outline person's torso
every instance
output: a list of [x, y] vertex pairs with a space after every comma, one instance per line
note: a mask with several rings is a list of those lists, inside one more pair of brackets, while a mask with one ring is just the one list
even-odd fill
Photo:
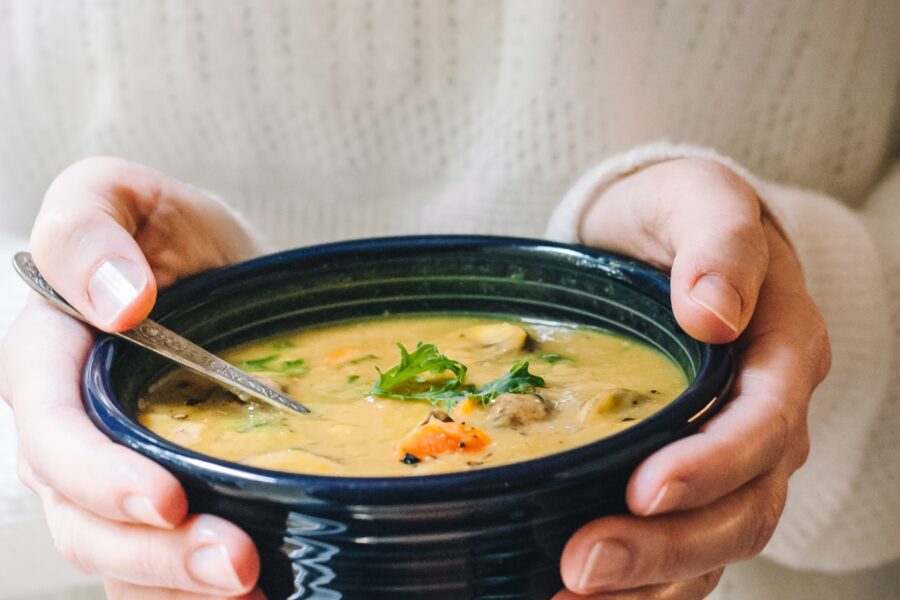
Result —
[[873, 183], [885, 157], [900, 62], [900, 5], [888, 1], [830, 2], [482, 2], [211, 2], [58, 3], [47, 1], [10, 2], [0, 9], [0, 34], [7, 51], [0, 61], [0, 214], [24, 228], [52, 177], [67, 164], [89, 154], [113, 154], [145, 163], [221, 195], [242, 210], [281, 246], [368, 235], [449, 231], [539, 235], [552, 208], [578, 175], [610, 154], [662, 137], [715, 147], [763, 176], [819, 188], [853, 202]]

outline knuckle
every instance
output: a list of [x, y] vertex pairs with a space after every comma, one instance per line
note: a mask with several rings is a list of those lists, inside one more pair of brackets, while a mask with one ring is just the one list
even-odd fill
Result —
[[794, 459], [792, 464], [793, 470], [797, 470], [805, 464], [809, 456], [811, 448], [810, 440], [807, 428], [805, 426], [797, 435], [794, 445]]
[[80, 159], [63, 169], [51, 183], [50, 190], [54, 190], [54, 186], [75, 184], [84, 186], [99, 177], [107, 178], [109, 174], [118, 175], [129, 168], [132, 164], [122, 159], [108, 156], [92, 156]]
[[684, 541], [676, 536], [667, 535], [663, 544], [663, 555], [662, 563], [659, 567], [662, 574], [668, 574], [681, 572], [684, 566], [689, 563], [690, 557], [688, 546]]
[[37, 491], [31, 468], [28, 464], [23, 455], [21, 448], [17, 451], [16, 470], [16, 474], [21, 483], [33, 492]]
[[12, 403], [8, 381], [9, 377], [9, 370], [7, 366], [7, 352], [6, 348], [7, 342], [4, 340], [0, 345], [0, 399], [2, 399], [12, 408]]
[[67, 407], [63, 406], [56, 407], [52, 407], [53, 413], [45, 417], [42, 423], [24, 424], [20, 432], [21, 448], [22, 455], [27, 462], [35, 479], [42, 484], [55, 487], [63, 473], [58, 456], [59, 451], [70, 450], [69, 440], [55, 444], [46, 443], [44, 433], [55, 431], [66, 431], [63, 429], [49, 426], [53, 419], [61, 419]]
[[694, 175], [695, 178], [705, 186], [713, 186], [730, 191], [732, 195], [740, 198], [757, 218], [757, 224], [759, 227], [759, 217], [761, 210], [759, 199], [757, 193], [750, 184], [730, 167], [717, 160], [702, 158], [690, 158], [683, 161]]
[[772, 408], [768, 425], [767, 431], [770, 442], [768, 446], [770, 452], [769, 457], [768, 464], [774, 466], [778, 464], [788, 450], [788, 446], [793, 428], [787, 414], [787, 410], [784, 402], [776, 402]]
[[155, 176], [145, 167], [114, 157], [99, 156], [82, 159], [68, 166], [54, 178], [45, 194], [43, 204], [32, 231], [31, 241], [34, 257], [39, 262], [73, 234], [71, 232], [78, 229], [72, 226], [72, 217], [70, 207], [74, 204], [86, 202], [90, 198], [114, 196], [118, 193], [129, 190], [135, 182], [155, 182]]
[[714, 219], [712, 224], [722, 238], [732, 242], [737, 242], [743, 246], [754, 247], [758, 252], [766, 248], [761, 224], [757, 216], [750, 214], [736, 212], [732, 211], [724, 214], [717, 215]]
[[818, 314], [816, 333], [815, 339], [819, 357], [817, 375], [819, 383], [826, 378], [831, 369], [833, 358], [832, 347], [826, 324], [820, 314]]
[[719, 582], [724, 571], [724, 567], [719, 568], [699, 577], [698, 596], [695, 596], [699, 599], [705, 598], [715, 589]]
[[[34, 451], [35, 445], [22, 443], [20, 451], [23, 460], [28, 466], [30, 471], [29, 475], [36, 481], [46, 485], [53, 480], [52, 473], [52, 466], [48, 465], [46, 461], [42, 460], [40, 451]], [[41, 445], [37, 444], [38, 448]]]
[[176, 570], [177, 561], [173, 561], [162, 552], [157, 539], [147, 535], [141, 536], [135, 545], [137, 551], [133, 553], [134, 559], [131, 568], [133, 574], [145, 579], [160, 581], [184, 581], [188, 578]]
[[85, 549], [81, 542], [83, 538], [80, 534], [78, 516], [73, 508], [64, 503], [58, 503], [48, 510], [47, 517], [52, 540], [56, 549], [67, 562], [84, 573], [92, 574], [96, 571], [89, 552]]
[[813, 389], [826, 378], [831, 369], [833, 359], [831, 342], [826, 323], [823, 316], [812, 299], [807, 296], [805, 304], [804, 311], [809, 317], [803, 324], [803, 335], [806, 342], [802, 347], [804, 351], [803, 355], [807, 361], [804, 365], [809, 378], [809, 385]]
[[760, 553], [764, 548], [773, 535], [779, 521], [784, 504], [783, 495], [764, 486], [758, 493], [751, 509], [745, 517], [745, 526], [747, 544], [740, 558], [750, 558]]
[[61, 249], [66, 247], [74, 234], [78, 229], [66, 215], [57, 208], [45, 206], [40, 212], [31, 233], [30, 244], [35, 262], [41, 270], [46, 270], [48, 264], [52, 264], [53, 257], [60, 253]]
[[126, 592], [123, 588], [123, 586], [116, 581], [108, 579], [104, 581], [104, 589], [107, 600], [127, 600]]

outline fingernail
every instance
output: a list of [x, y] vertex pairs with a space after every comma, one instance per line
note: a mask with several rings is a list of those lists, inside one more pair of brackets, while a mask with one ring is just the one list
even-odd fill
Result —
[[592, 592], [604, 586], [615, 582], [626, 574], [632, 563], [632, 554], [627, 547], [616, 541], [601, 541], [593, 546], [584, 565], [582, 574], [579, 580], [579, 592]]
[[698, 279], [691, 290], [690, 295], [693, 301], [707, 309], [726, 325], [736, 333], [739, 329], [742, 306], [742, 299], [736, 288], [719, 276], [712, 274], [706, 274]]
[[122, 506], [123, 512], [129, 517], [135, 521], [157, 527], [163, 527], [168, 528], [172, 525], [166, 521], [159, 513], [149, 498], [135, 494], [127, 496], [123, 501]]
[[666, 482], [659, 490], [644, 513], [646, 515], [651, 515], [669, 511], [677, 507], [686, 493], [686, 485], [679, 481], [673, 481], [671, 482]]
[[147, 284], [147, 278], [142, 268], [132, 262], [122, 258], [112, 258], [102, 263], [93, 274], [88, 286], [89, 298], [97, 317], [105, 324], [111, 324], [138, 296]]
[[239, 590], [242, 585], [233, 565], [227, 548], [221, 544], [203, 546], [192, 553], [188, 561], [188, 568], [193, 577], [203, 583], [225, 590]]

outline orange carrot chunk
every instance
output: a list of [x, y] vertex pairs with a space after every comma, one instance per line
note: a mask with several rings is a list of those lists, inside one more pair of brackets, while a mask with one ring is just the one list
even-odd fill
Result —
[[437, 457], [444, 454], [481, 451], [491, 443], [491, 438], [487, 433], [475, 427], [457, 422], [444, 422], [433, 420], [426, 424], [419, 426], [400, 442], [395, 454], [398, 460], [403, 460], [409, 455], [421, 460], [427, 457]]
[[454, 419], [459, 420], [464, 419], [466, 415], [473, 413], [478, 407], [478, 403], [470, 397], [458, 403], [454, 408], [451, 415]]
[[339, 365], [360, 357], [364, 354], [362, 351], [356, 348], [349, 347], [347, 348], [341, 348], [327, 354], [325, 358], [325, 363], [333, 365]]

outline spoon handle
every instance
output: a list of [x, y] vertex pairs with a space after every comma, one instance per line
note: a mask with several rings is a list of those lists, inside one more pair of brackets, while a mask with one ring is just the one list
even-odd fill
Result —
[[[187, 368], [216, 381], [237, 392], [252, 396], [279, 408], [286, 408], [302, 413], [310, 413], [309, 409], [286, 395], [262, 383], [251, 376], [156, 322], [146, 319], [132, 329], [113, 334], [163, 356]], [[30, 287], [60, 310], [73, 317], [89, 324], [90, 322], [55, 291], [43, 277], [34, 263], [30, 253], [20, 252], [14, 256], [14, 269]]]

